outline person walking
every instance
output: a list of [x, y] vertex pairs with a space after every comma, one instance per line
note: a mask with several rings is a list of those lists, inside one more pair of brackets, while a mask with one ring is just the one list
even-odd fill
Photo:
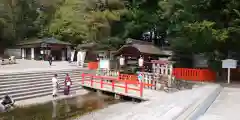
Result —
[[48, 56], [48, 60], [50, 67], [52, 64], [52, 59], [53, 59], [51, 54], [49, 54]]
[[72, 84], [71, 78], [70, 77], [68, 73], [67, 72], [65, 79], [64, 84], [65, 82], [64, 94], [67, 95], [70, 93], [70, 87]]
[[58, 92], [59, 82], [58, 84], [57, 74], [54, 74], [54, 77], [52, 79], [53, 91], [53, 95], [52, 93], [53, 97], [56, 97]]

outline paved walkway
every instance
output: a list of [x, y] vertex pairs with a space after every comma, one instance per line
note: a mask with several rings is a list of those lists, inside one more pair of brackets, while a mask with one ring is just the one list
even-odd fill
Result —
[[239, 86], [238, 88], [229, 87], [225, 87], [217, 98], [209, 108], [203, 116], [199, 117], [199, 119], [197, 120], [240, 120], [239, 116], [240, 108], [240, 90]]
[[[92, 117], [88, 117], [84, 116], [77, 119], [75, 120], [86, 120], [83, 118], [89, 118], [89, 120], [171, 120], [176, 119], [186, 111], [191, 106], [201, 100], [202, 96], [205, 96], [211, 93], [217, 87], [219, 86], [215, 85], [206, 85], [190, 90], [186, 90], [174, 93], [168, 94], [163, 94], [160, 92], [158, 93], [162, 95], [159, 95], [155, 93], [155, 98], [153, 94], [150, 101], [143, 102], [131, 107], [126, 107], [119, 110], [117, 106], [115, 110], [111, 108], [113, 110], [108, 110], [108, 108], [104, 109], [100, 111], [102, 115], [96, 113], [88, 115]], [[114, 110], [116, 112], [111, 112]]]
[[17, 64], [5, 65], [0, 65], [0, 74], [10, 73], [17, 72], [27, 72], [40, 71], [53, 70], [57, 70], [72, 69], [76, 69], [80, 67], [77, 67], [75, 62], [71, 63], [69, 63], [66, 61], [53, 61], [53, 63], [51, 67], [48, 62], [49, 61], [43, 61], [27, 60], [17, 59]]

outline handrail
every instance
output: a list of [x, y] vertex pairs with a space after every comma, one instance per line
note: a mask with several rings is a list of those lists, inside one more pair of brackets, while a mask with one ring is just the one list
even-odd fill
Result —
[[[114, 91], [116, 87], [123, 88], [124, 88], [125, 93], [127, 94], [129, 90], [139, 91], [140, 96], [142, 97], [143, 95], [143, 89], [145, 84], [140, 82], [137, 82], [134, 84], [139, 85], [141, 86], [138, 88], [129, 87], [128, 82], [124, 82], [124, 85], [123, 86], [115, 83], [120, 80], [117, 79], [119, 78], [104, 76], [97, 76], [95, 75], [82, 73], [81, 78], [82, 76], [82, 81], [81, 81], [84, 86], [85, 81], [90, 81], [90, 85], [92, 88], [94, 83], [100, 83], [100, 85], [101, 90], [104, 86], [105, 85], [111, 85], [112, 89], [112, 91]], [[111, 80], [111, 83], [103, 81], [106, 80]], [[90, 80], [87, 80], [84, 78], [89, 77], [90, 77]], [[100, 80], [100, 82], [99, 81], [99, 80], [95, 80], [97, 79], [101, 79]]]

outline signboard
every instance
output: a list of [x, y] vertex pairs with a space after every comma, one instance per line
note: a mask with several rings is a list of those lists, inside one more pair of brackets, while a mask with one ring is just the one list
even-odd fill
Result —
[[236, 68], [237, 66], [237, 60], [229, 59], [225, 59], [227, 60], [222, 60], [222, 68]]
[[110, 69], [110, 60], [100, 60], [99, 64], [100, 62], [99, 67], [101, 69]]

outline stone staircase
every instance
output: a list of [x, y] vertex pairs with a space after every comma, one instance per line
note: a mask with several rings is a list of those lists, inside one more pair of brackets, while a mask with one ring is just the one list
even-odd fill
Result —
[[58, 79], [60, 83], [60, 88], [58, 93], [63, 94], [64, 84], [65, 74], [68, 72], [72, 80], [73, 84], [71, 88], [71, 92], [76, 92], [76, 91], [81, 89], [79, 82], [81, 79], [81, 73], [84, 72], [91, 72], [89, 71], [78, 69], [70, 69], [68, 70], [57, 70], [45, 72], [34, 72], [16, 73], [6, 74], [4, 75], [0, 75], [0, 100], [6, 94], [7, 94], [13, 97], [16, 101], [38, 97], [50, 95], [52, 94], [52, 80], [51, 80], [54, 74], [58, 74]]

